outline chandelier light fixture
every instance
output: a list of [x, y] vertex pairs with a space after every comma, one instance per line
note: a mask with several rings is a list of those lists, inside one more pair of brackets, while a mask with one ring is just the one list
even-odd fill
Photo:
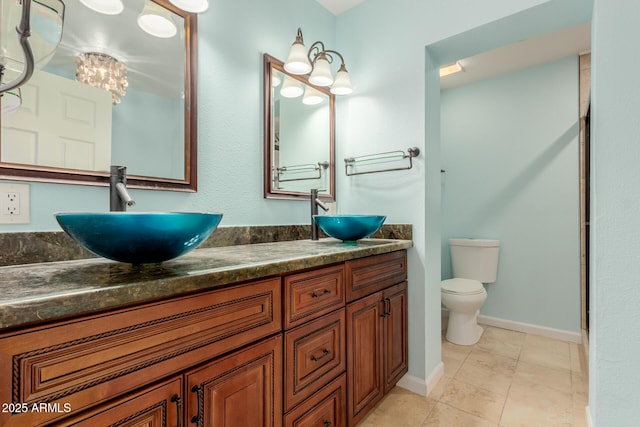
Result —
[[127, 70], [125, 65], [112, 56], [103, 53], [91, 52], [81, 54], [76, 57], [76, 81], [111, 92], [113, 105], [120, 104], [120, 98], [126, 94], [128, 84], [127, 79]]
[[[312, 44], [308, 51], [304, 45], [302, 30], [298, 28], [297, 36], [290, 50], [287, 61], [284, 65], [284, 69], [292, 74], [301, 75], [311, 73], [308, 79], [311, 84], [323, 87], [327, 87], [331, 86], [330, 92], [336, 95], [346, 95], [353, 92], [349, 75], [346, 69], [342, 55], [338, 51], [326, 49], [322, 41], [317, 41]], [[331, 70], [331, 64], [334, 60], [334, 55], [340, 59], [341, 63], [340, 67], [334, 79]]]

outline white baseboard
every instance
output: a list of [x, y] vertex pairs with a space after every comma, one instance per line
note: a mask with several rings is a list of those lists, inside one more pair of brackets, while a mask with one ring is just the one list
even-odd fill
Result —
[[427, 378], [426, 385], [427, 388], [426, 393], [427, 397], [435, 388], [440, 380], [444, 375], [445, 370], [444, 369], [444, 364], [441, 360], [436, 367]]
[[572, 342], [580, 344], [582, 341], [582, 336], [581, 332], [574, 332], [519, 322], [482, 315], [478, 315], [478, 323], [501, 328], [543, 336], [564, 341]]
[[428, 396], [433, 391], [437, 384], [444, 374], [444, 366], [443, 362], [440, 362], [428, 377], [426, 381], [420, 378], [407, 374], [404, 375], [397, 383], [398, 386], [423, 396]]
[[427, 394], [427, 386], [426, 381], [422, 379], [408, 374], [405, 374], [398, 382], [396, 385], [400, 387], [425, 397]]
[[589, 406], [587, 406], [585, 407], [586, 419], [587, 427], [593, 427], [593, 424], [590, 412]]

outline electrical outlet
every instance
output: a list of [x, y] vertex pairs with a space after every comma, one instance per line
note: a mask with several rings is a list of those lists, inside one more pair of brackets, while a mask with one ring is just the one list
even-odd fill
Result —
[[20, 202], [19, 193], [13, 191], [6, 194], [6, 207], [5, 214], [12, 215], [20, 215]]
[[14, 184], [0, 183], [0, 224], [29, 224], [30, 220], [29, 199], [29, 184]]

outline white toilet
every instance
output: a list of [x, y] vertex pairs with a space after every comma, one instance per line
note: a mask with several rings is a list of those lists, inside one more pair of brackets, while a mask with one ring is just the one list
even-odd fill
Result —
[[470, 239], [450, 239], [449, 244], [454, 278], [441, 281], [441, 302], [449, 311], [449, 317], [446, 335], [446, 340], [459, 345], [473, 345], [479, 340], [483, 330], [477, 323], [478, 314], [488, 295], [482, 283], [492, 283], [496, 281], [499, 249], [499, 240]]

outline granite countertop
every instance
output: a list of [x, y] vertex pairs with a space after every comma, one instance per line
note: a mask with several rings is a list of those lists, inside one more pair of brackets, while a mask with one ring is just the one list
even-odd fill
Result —
[[0, 331], [42, 322], [160, 299], [230, 284], [358, 258], [410, 248], [412, 244], [411, 240], [371, 239], [359, 240], [356, 245], [350, 245], [328, 238], [317, 241], [302, 240], [197, 249], [179, 258], [159, 264], [140, 266], [120, 263], [100, 258], [0, 267]]

